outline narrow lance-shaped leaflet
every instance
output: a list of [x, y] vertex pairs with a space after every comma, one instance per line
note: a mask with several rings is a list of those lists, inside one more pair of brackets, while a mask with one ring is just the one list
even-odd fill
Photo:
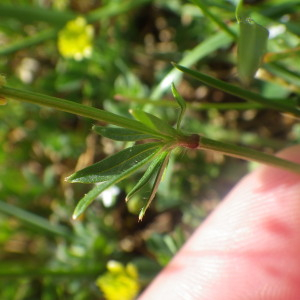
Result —
[[137, 141], [147, 139], [155, 139], [156, 137], [152, 135], [140, 133], [139, 131], [126, 129], [127, 128], [113, 127], [106, 127], [94, 125], [92, 129], [93, 129], [93, 131], [102, 136], [113, 140], [120, 141]]
[[78, 171], [66, 178], [67, 181], [72, 183], [77, 182], [90, 184], [91, 183], [103, 182], [111, 179], [112, 176], [118, 176], [126, 172], [126, 170], [143, 165], [145, 160], [148, 161], [147, 159], [152, 157], [158, 149], [162, 148], [162, 143], [156, 142], [154, 143], [149, 143], [137, 145], [127, 148], [103, 160], [83, 169]]
[[162, 146], [161, 143], [151, 143], [147, 144], [138, 145], [125, 149], [118, 153], [91, 166], [77, 172], [67, 178], [68, 182], [73, 182], [92, 183], [101, 182], [101, 184], [96, 185], [93, 189], [82, 198], [77, 205], [73, 214], [73, 218], [75, 219], [84, 212], [87, 207], [94, 201], [96, 197], [106, 189], [131, 175], [141, 167], [149, 162], [160, 151]]
[[151, 191], [151, 193], [148, 199], [146, 206], [142, 208], [139, 214], [139, 220], [141, 221], [146, 211], [149, 207], [153, 200], [155, 196], [162, 178], [164, 172], [170, 157], [170, 151], [167, 156], [160, 162], [160, 166], [153, 184]]
[[168, 151], [163, 151], [163, 152], [159, 154], [156, 156], [148, 167], [144, 174], [140, 179], [138, 182], [131, 190], [127, 195], [126, 197], [126, 201], [130, 200], [132, 197], [134, 195], [142, 189], [151, 179], [154, 175], [157, 175], [159, 169], [162, 164], [162, 163], [168, 154]]
[[177, 131], [166, 122], [163, 120], [149, 113], [145, 112], [141, 110], [136, 110], [134, 109], [129, 112], [134, 116], [134, 118], [137, 120], [153, 130], [157, 131], [167, 136], [173, 137], [173, 138], [177, 136]]

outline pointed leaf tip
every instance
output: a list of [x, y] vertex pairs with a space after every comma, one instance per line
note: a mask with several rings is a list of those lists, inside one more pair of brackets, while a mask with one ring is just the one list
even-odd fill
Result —
[[65, 182], [67, 182], [71, 183], [72, 182], [70, 178], [72, 175], [69, 176], [64, 179]]
[[104, 190], [108, 188], [112, 185], [116, 183], [117, 179], [114, 177], [109, 181], [105, 182], [101, 184], [96, 185], [86, 194], [84, 196], [78, 203], [75, 208], [72, 217], [73, 219], [77, 219], [87, 208], [96, 198], [99, 194], [101, 194]]
[[143, 207], [140, 212], [139, 214], [138, 221], [141, 222], [144, 216], [146, 211], [146, 207]]
[[139, 221], [141, 221], [144, 216], [146, 211], [149, 207], [156, 194], [157, 191], [163, 175], [165, 169], [169, 160], [170, 154], [171, 153], [167, 153], [163, 159], [159, 163], [159, 169], [156, 175], [153, 186], [152, 185], [151, 193], [147, 201], [146, 206], [144, 206], [141, 210], [139, 214]]

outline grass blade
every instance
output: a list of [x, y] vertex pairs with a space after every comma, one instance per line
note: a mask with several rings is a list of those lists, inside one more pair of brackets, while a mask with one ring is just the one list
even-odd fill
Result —
[[[63, 26], [67, 22], [76, 17], [76, 14], [70, 11], [60, 11], [52, 9], [47, 9], [33, 5], [22, 5], [21, 3], [17, 5], [12, 4], [0, 3], [0, 16], [2, 20], [5, 18], [15, 19], [22, 22], [32, 24], [33, 21], [38, 22], [38, 21], [45, 22], [58, 27]], [[5, 1], [0, 1], [3, 2]]]
[[203, 0], [190, 0], [197, 6], [198, 6], [205, 16], [206, 16], [219, 26], [220, 29], [224, 30], [228, 35], [234, 39], [236, 39], [236, 35], [234, 31], [232, 31], [230, 27], [220, 19], [217, 15], [212, 13], [209, 9], [208, 7]]
[[286, 102], [280, 101], [275, 99], [273, 100], [264, 97], [259, 94], [249, 91], [251, 90], [240, 88], [242, 87], [235, 86], [207, 75], [191, 69], [186, 68], [182, 66], [174, 64], [176, 68], [200, 81], [208, 86], [216, 88], [221, 90], [225, 92], [239, 97], [246, 100], [261, 104], [266, 107], [274, 109], [285, 112], [289, 112], [295, 115], [300, 116], [300, 112], [297, 108], [290, 104]]
[[14, 217], [18, 219], [36, 229], [44, 231], [44, 232], [56, 235], [62, 236], [66, 238], [72, 238], [72, 236], [67, 228], [63, 226], [53, 224], [46, 219], [39, 216], [23, 209], [14, 206], [10, 204], [3, 201], [0, 201], [0, 212], [1, 212]]
[[115, 176], [123, 178], [126, 173], [130, 170], [136, 170], [151, 159], [157, 152], [161, 148], [162, 144], [160, 143], [147, 143], [133, 146], [125, 149], [101, 161], [96, 163], [73, 174], [65, 179], [69, 182], [92, 183], [104, 182], [108, 180]]
[[288, 69], [280, 63], [274, 62], [272, 63], [271, 63], [264, 65], [264, 69], [265, 69], [269, 72], [276, 75], [276, 76], [281, 78], [294, 85], [298, 87], [300, 87], [300, 72], [296, 72]]
[[[67, 268], [65, 267], [60, 267], [54, 268], [48, 267], [44, 267], [40, 265], [33, 265], [33, 262], [28, 263], [23, 260], [21, 264], [18, 260], [16, 263], [12, 263], [0, 262], [0, 278], [6, 280], [15, 278], [17, 281], [21, 278], [40, 278], [47, 277], [47, 281], [51, 277], [56, 279], [65, 277], [68, 281], [71, 278], [75, 279], [76, 277], [81, 278], [86, 278], [88, 277], [92, 279], [96, 277], [100, 272], [105, 270], [105, 266], [100, 264], [96, 264], [92, 266], [72, 267]], [[19, 297], [13, 299], [20, 299]]]
[[33, 35], [28, 36], [23, 39], [4, 46], [1, 46], [0, 53], [1, 56], [10, 54], [11, 53], [30, 47], [43, 42], [47, 40], [50, 40], [55, 38], [58, 30], [50, 28], [52, 29], [47, 29], [43, 31], [41, 31]]

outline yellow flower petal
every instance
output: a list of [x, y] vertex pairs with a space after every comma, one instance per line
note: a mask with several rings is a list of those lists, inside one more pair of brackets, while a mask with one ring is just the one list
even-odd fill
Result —
[[58, 37], [58, 49], [62, 56], [66, 58], [72, 58], [76, 60], [82, 60], [83, 58], [87, 58], [91, 56], [92, 52], [92, 43], [94, 35], [94, 31], [92, 26], [87, 24], [85, 18], [79, 17], [74, 20], [68, 22], [63, 29], [59, 32]]
[[108, 271], [97, 279], [96, 283], [104, 295], [106, 300], [134, 300], [140, 290], [140, 286], [138, 280], [138, 272], [136, 268], [133, 264], [127, 264], [125, 268], [125, 266], [119, 262], [113, 261], [109, 261], [107, 267]]

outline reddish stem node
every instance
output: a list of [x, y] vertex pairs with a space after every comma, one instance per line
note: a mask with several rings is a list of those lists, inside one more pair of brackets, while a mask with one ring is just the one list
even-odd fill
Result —
[[182, 138], [178, 140], [178, 145], [183, 147], [191, 149], [195, 149], [198, 148], [200, 140], [200, 136], [197, 134], [193, 134], [191, 135], [182, 137]]

